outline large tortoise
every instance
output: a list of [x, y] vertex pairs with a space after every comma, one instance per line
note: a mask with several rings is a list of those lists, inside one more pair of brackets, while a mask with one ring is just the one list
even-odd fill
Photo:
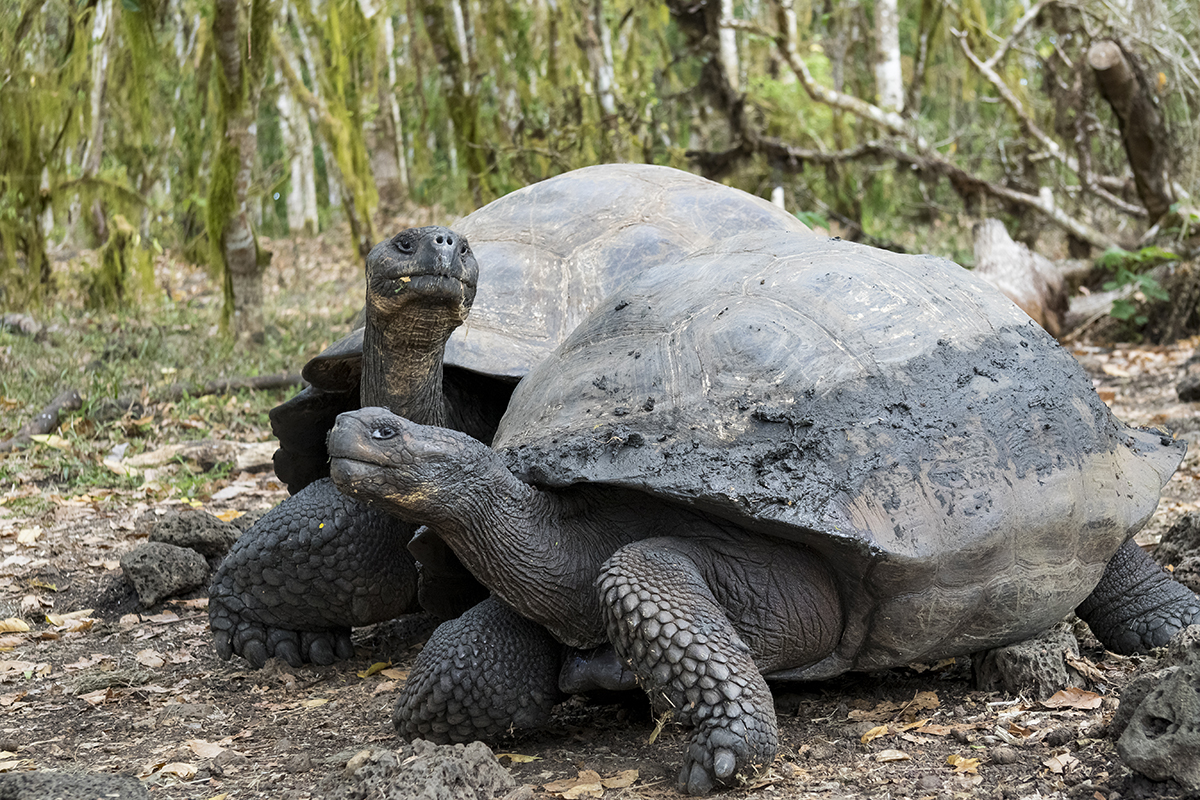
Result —
[[303, 375], [312, 385], [270, 413], [280, 444], [275, 471], [294, 494], [243, 535], [218, 572], [210, 590], [210, 618], [218, 651], [225, 659], [240, 653], [257, 667], [274, 654], [297, 666], [306, 659], [325, 664], [351, 653], [349, 629], [417, 610], [419, 602], [442, 618], [452, 617], [484, 595], [434, 536], [425, 537], [421, 578], [404, 545], [413, 529], [384, 514], [369, 511], [341, 495], [329, 481], [325, 437], [338, 413], [366, 405], [387, 407], [417, 422], [454, 428], [489, 442], [516, 381], [555, 347], [594, 304], [638, 272], [677, 260], [691, 251], [745, 230], [808, 230], [794, 216], [758, 197], [675, 169], [648, 165], [606, 165], [577, 170], [533, 185], [491, 203], [462, 220], [453, 231], [438, 227], [408, 230], [374, 248], [367, 261], [366, 324], [307, 363]]
[[490, 448], [452, 431], [413, 423], [379, 408], [341, 415], [329, 438], [333, 479], [344, 491], [436, 532], [495, 596], [532, 623], [506, 622], [503, 608], [490, 600], [437, 630], [412, 671], [394, 714], [401, 734], [443, 741], [495, 735], [508, 713], [514, 726], [536, 724], [546, 712], [522, 697], [545, 692], [559, 667], [538, 626], [573, 648], [610, 642], [657, 706], [695, 729], [679, 782], [700, 794], [775, 756], [778, 732], [765, 678], [813, 679], [964, 654], [1027, 638], [1077, 610], [1104, 643], [1122, 653], [1156, 646], [1200, 615], [1200, 601], [1148, 559], [1130, 538], [1149, 518], [1186, 445], [1159, 432], [1128, 427], [1112, 416], [1073, 357], [1007, 299], [954, 263], [780, 232], [738, 236], [638, 278], [606, 301], [518, 386]]

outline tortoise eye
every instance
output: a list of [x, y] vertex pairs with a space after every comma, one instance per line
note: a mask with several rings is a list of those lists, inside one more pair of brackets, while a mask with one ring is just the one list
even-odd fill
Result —
[[378, 440], [385, 440], [393, 438], [397, 435], [395, 429], [385, 424], [382, 424], [375, 427], [371, 430], [371, 438]]
[[413, 246], [409, 238], [401, 234], [393, 238], [393, 243], [401, 253], [409, 254], [413, 252]]

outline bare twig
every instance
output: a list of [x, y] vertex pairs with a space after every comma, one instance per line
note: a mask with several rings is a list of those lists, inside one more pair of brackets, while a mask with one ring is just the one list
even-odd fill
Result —
[[1002, 41], [996, 51], [983, 64], [988, 70], [994, 70], [1007, 53], [1024, 32], [1025, 28], [1034, 21], [1044, 8], [1056, 0], [1040, 0], [1018, 20], [1007, 38]]

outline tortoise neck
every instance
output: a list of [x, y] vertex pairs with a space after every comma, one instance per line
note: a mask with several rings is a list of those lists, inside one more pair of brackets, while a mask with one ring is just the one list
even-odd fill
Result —
[[437, 314], [434, 310], [418, 309], [408, 313], [379, 318], [368, 311], [363, 343], [363, 367], [361, 379], [361, 402], [363, 406], [379, 406], [387, 408], [395, 414], [425, 425], [445, 426], [447, 418], [442, 384], [444, 349], [447, 341], [457, 324], [446, 325], [446, 314]]

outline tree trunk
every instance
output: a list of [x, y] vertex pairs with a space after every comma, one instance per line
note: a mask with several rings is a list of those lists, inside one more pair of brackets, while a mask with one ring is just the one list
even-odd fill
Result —
[[281, 134], [286, 152], [290, 177], [286, 201], [288, 232], [303, 231], [309, 235], [317, 233], [317, 211], [315, 189], [313, 144], [306, 115], [300, 110], [293, 96], [277, 71], [276, 82], [279, 86], [277, 101]]
[[264, 342], [264, 325], [262, 313], [262, 271], [270, 257], [261, 258], [251, 220], [248, 198], [257, 145], [256, 124], [259, 98], [269, 51], [270, 31], [274, 15], [271, 0], [252, 0], [248, 19], [241, 19], [239, 0], [214, 0], [213, 36], [220, 87], [223, 124], [216, 127], [217, 143], [208, 196], [207, 225], [214, 262], [225, 277], [225, 322], [230, 323], [237, 339], [258, 344]]
[[900, 18], [896, 0], [875, 0], [875, 29], [876, 37], [875, 74], [878, 105], [883, 109], [898, 112], [903, 111], [904, 95], [899, 35]]
[[1103, 40], [1093, 44], [1088, 53], [1088, 62], [1093, 70], [1102, 95], [1112, 108], [1118, 120], [1124, 147], [1134, 175], [1137, 192], [1153, 223], [1167, 213], [1173, 201], [1167, 163], [1168, 141], [1163, 118], [1139, 69], [1125, 54], [1117, 41]]
[[481, 138], [478, 109], [478, 99], [471, 77], [466, 47], [468, 43], [462, 6], [457, 2], [444, 3], [439, 0], [419, 0], [419, 6], [428, 36], [441, 70], [442, 82], [459, 153], [465, 160], [469, 190], [476, 207], [485, 203], [482, 180], [487, 168], [484, 143]]
[[740, 92], [740, 68], [736, 34], [736, 30], [733, 26], [733, 0], [720, 0], [720, 14], [718, 22], [718, 53], [723, 74], [731, 89], [735, 93]]

